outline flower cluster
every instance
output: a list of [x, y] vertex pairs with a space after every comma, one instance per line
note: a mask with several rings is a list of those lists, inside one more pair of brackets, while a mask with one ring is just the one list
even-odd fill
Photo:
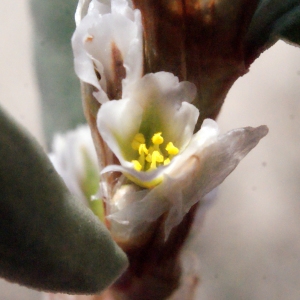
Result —
[[[92, 0], [82, 20], [78, 17], [78, 25], [72, 40], [75, 59], [75, 70], [80, 79], [96, 88], [94, 96], [101, 104], [97, 117], [97, 128], [102, 138], [120, 162], [106, 166], [101, 172], [121, 172], [124, 176], [123, 183], [112, 199], [108, 199], [108, 218], [117, 226], [121, 237], [127, 239], [144, 231], [150, 223], [158, 219], [162, 214], [166, 213], [165, 226], [166, 239], [173, 227], [179, 224], [184, 216], [192, 206], [223, 181], [239, 162], [259, 141], [268, 131], [265, 126], [254, 128], [241, 128], [220, 136], [216, 122], [208, 118], [204, 121], [200, 130], [194, 134], [195, 126], [200, 113], [192, 103], [197, 91], [194, 84], [186, 81], [180, 82], [172, 73], [162, 72], [143, 75], [142, 26], [140, 12], [134, 9], [130, 1], [124, 0]], [[82, 8], [76, 15], [82, 17]]]

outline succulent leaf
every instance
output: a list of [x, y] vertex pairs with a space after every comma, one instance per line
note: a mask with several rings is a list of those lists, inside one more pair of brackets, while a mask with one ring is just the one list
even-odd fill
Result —
[[0, 143], [0, 243], [0, 276], [17, 283], [40, 290], [78, 294], [90, 294], [99, 292], [113, 282], [126, 266], [127, 260], [125, 255], [111, 238], [104, 226], [92, 212], [70, 194], [62, 180], [57, 174], [47, 156], [33, 138], [2, 111], [0, 111], [0, 124], [1, 128]]

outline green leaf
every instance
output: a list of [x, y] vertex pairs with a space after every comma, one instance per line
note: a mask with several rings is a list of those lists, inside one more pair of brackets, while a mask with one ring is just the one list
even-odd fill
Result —
[[279, 36], [283, 39], [287, 39], [286, 40], [297, 44], [300, 45], [300, 4], [292, 10], [290, 11], [280, 19], [278, 21], [274, 27], [274, 34], [275, 36]]
[[13, 122], [5, 113], [0, 110], [0, 125], [1, 129], [0, 142], [0, 275], [8, 280], [34, 288], [47, 291], [77, 294], [90, 294], [97, 293], [113, 282], [127, 265], [127, 259], [125, 255], [111, 238], [109, 232], [92, 212], [70, 194], [65, 185], [54, 169], [47, 156], [42, 149], [28, 133]]
[[293, 43], [300, 44], [300, 4], [299, 0], [261, 0], [258, 5], [249, 27], [246, 37], [246, 47], [248, 52], [248, 56], [254, 59], [264, 50], [271, 46], [279, 39], [283, 39]]
[[35, 54], [35, 63], [37, 79], [39, 86], [42, 103], [42, 116], [45, 134], [49, 146], [55, 132], [64, 132], [75, 127], [80, 123], [85, 123], [81, 101], [79, 81], [75, 74], [73, 64], [73, 55], [71, 47], [71, 37], [75, 29], [74, 15], [78, 0], [31, 0], [31, 8], [34, 25], [33, 39]]

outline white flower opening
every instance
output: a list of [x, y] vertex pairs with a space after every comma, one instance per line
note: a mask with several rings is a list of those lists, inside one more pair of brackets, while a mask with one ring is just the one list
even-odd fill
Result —
[[[167, 238], [173, 227], [179, 224], [191, 207], [222, 182], [234, 169], [242, 158], [268, 133], [266, 125], [255, 128], [248, 127], [231, 131], [224, 135], [220, 135], [216, 121], [206, 119], [197, 133], [193, 133], [199, 114], [197, 108], [191, 104], [196, 94], [196, 86], [189, 82], [180, 82], [172, 73], [162, 72], [143, 75], [142, 29], [140, 12], [132, 8], [131, 2], [124, 0], [92, 0], [88, 8], [83, 0], [77, 13], [78, 19], [87, 12], [86, 16], [80, 21], [72, 39], [75, 61], [75, 70], [81, 80], [94, 86], [98, 90], [94, 95], [101, 104], [97, 117], [97, 126], [100, 134], [119, 161], [121, 165], [108, 165], [102, 172], [121, 172], [134, 184], [126, 183], [115, 194], [114, 199], [108, 199], [107, 209], [110, 214], [106, 217], [111, 220], [111, 230], [122, 240], [127, 240], [142, 234], [150, 224], [166, 212], [165, 225], [165, 238]], [[116, 91], [119, 98], [111, 98], [111, 90]]]
[[111, 101], [102, 105], [98, 113], [97, 125], [101, 135], [120, 161], [121, 166], [110, 166], [103, 170], [103, 172], [112, 171], [122, 171], [127, 177], [140, 186], [150, 188], [160, 183], [163, 178], [163, 173], [171, 166], [172, 158], [181, 155], [191, 139], [193, 132], [199, 113], [197, 109], [189, 103], [193, 100], [196, 92], [195, 86], [188, 82], [183, 82], [179, 83], [178, 78], [169, 73], [164, 72], [160, 72], [155, 74], [148, 74], [131, 85], [131, 89], [127, 91], [127, 98], [115, 101]]

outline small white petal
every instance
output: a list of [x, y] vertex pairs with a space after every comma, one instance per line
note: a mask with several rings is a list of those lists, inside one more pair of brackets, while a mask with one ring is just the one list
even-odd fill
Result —
[[[108, 100], [107, 95], [105, 95], [108, 83], [114, 84], [116, 75], [113, 66], [115, 50], [117, 51], [118, 59], [120, 59], [126, 71], [126, 76], [123, 85], [124, 86], [135, 80], [142, 75], [143, 64], [142, 37], [142, 30], [141, 15], [138, 10], [133, 10], [131, 1], [122, 0], [104, 1], [100, 1], [92, 0], [89, 6], [88, 13], [86, 8], [88, 1], [80, 1], [76, 15], [77, 27], [72, 38], [72, 44], [74, 55], [75, 72], [82, 81], [90, 84], [97, 88], [98, 92], [93, 94], [101, 104]], [[97, 77], [96, 72], [100, 73], [100, 79]]]
[[163, 179], [163, 175], [168, 166], [161, 166], [154, 170], [146, 172], [141, 172], [137, 171], [133, 168], [131, 163], [125, 161], [124, 163], [123, 161], [123, 166], [117, 165], [110, 165], [104, 168], [101, 173], [102, 174], [110, 172], [120, 172], [124, 174], [134, 182], [138, 185], [143, 187], [150, 188], [154, 187], [155, 186], [160, 183]]
[[142, 77], [143, 73], [143, 45], [142, 18], [140, 10], [134, 10], [134, 20], [136, 27], [136, 37], [131, 40], [126, 56], [124, 56], [124, 65], [126, 72], [126, 76], [123, 80], [122, 84], [123, 88], [123, 98], [126, 98], [126, 94], [125, 89], [130, 83], [135, 81]]
[[77, 27], [80, 23], [83, 17], [87, 14], [89, 5], [91, 1], [92, 0], [79, 0], [76, 10], [75, 15], [75, 19], [76, 25]]
[[196, 86], [190, 82], [182, 81], [184, 82], [179, 82], [178, 78], [171, 73], [162, 71], [161, 72], [146, 74], [141, 80], [138, 84], [133, 83], [133, 86], [129, 86], [129, 90], [125, 92], [124, 97], [134, 96], [135, 99], [136, 97], [136, 101], [146, 101], [144, 100], [138, 100], [141, 99], [145, 99], [153, 97], [159, 100], [160, 104], [164, 106], [171, 103], [175, 106], [179, 106], [183, 102], [192, 102], [196, 95]]
[[110, 101], [102, 105], [98, 113], [97, 120], [97, 126], [102, 137], [123, 165], [128, 166], [125, 161], [132, 161], [135, 151], [131, 147], [131, 143], [134, 137], [138, 132], [142, 117], [142, 108], [129, 99], [124, 99], [122, 100], [118, 100]]
[[[88, 8], [88, 13], [91, 13], [96, 12], [101, 15], [111, 13], [111, 0], [95, 0], [91, 0], [91, 2]], [[112, 0], [113, 1], [115, 0]]]
[[[119, 160], [123, 167], [132, 168], [131, 160], [136, 159], [137, 151], [132, 149], [131, 143], [135, 135], [140, 132], [144, 134], [152, 135], [157, 132], [162, 132], [166, 142], [172, 141], [176, 147], [184, 149], [191, 139], [196, 122], [199, 115], [198, 111], [190, 102], [195, 94], [195, 86], [186, 82], [179, 83], [178, 78], [170, 73], [160, 72], [153, 74], [149, 74], [134, 83], [130, 85], [132, 89], [126, 91], [128, 98], [116, 101], [110, 101], [103, 104], [99, 110], [97, 118], [97, 124], [100, 134]], [[141, 182], [143, 178], [152, 178], [154, 173], [158, 175], [163, 170], [159, 167], [159, 171], [152, 172], [148, 172], [146, 176], [144, 172], [135, 173]], [[146, 133], [142, 131], [146, 127]]]
[[125, 0], [110, 0], [111, 4], [112, 12], [115, 13], [119, 13], [124, 15], [128, 17], [129, 18], [133, 19], [133, 16], [132, 5], [131, 1]]
[[129, 50], [131, 41], [136, 37], [137, 33], [137, 29], [135, 23], [129, 19], [120, 14], [107, 14], [98, 17], [97, 23], [92, 24], [87, 33], [94, 38], [89, 41], [85, 42], [84, 47], [88, 54], [96, 60], [102, 63], [104, 67], [104, 76], [109, 80], [113, 80], [113, 76], [112, 61], [113, 57], [112, 52], [112, 46], [115, 45], [121, 53], [123, 58], [126, 57], [128, 50]]
[[[123, 240], [129, 240], [138, 236], [146, 232], [150, 225], [154, 221], [161, 215], [169, 209], [169, 203], [160, 199], [153, 197], [148, 197], [152, 190], [144, 190], [144, 193], [138, 193], [134, 195], [130, 195], [136, 199], [135, 202], [127, 206], [123, 209], [106, 217], [112, 222], [113, 234], [119, 236]], [[140, 196], [140, 198], [136, 200], [137, 196]], [[118, 224], [122, 224], [122, 226], [118, 226]]]
[[97, 22], [97, 16], [93, 15], [87, 15], [81, 22], [79, 27], [77, 27], [72, 37], [72, 45], [74, 56], [74, 61], [75, 71], [78, 77], [84, 82], [89, 83], [94, 86], [100, 91], [101, 88], [94, 70], [94, 66], [93, 61], [90, 56], [86, 51], [84, 47], [84, 41], [87, 37], [87, 33], [89, 28], [91, 27], [93, 23]]
[[[224, 181], [224, 180], [236, 167], [241, 160], [256, 146], [260, 139], [266, 135], [268, 131], [267, 126], [259, 126], [261, 127], [253, 128], [249, 127], [233, 130], [224, 135], [222, 135], [215, 141], [204, 147], [203, 151], [196, 151], [195, 156], [191, 156], [190, 161], [185, 162], [191, 166], [186, 172], [180, 175], [176, 174], [175, 173], [173, 187], [175, 190], [178, 185], [182, 190], [184, 202], [183, 205], [185, 211], [187, 211], [204, 196]], [[178, 164], [178, 171], [180, 170], [180, 166]], [[173, 227], [179, 224], [174, 223]], [[170, 231], [167, 227], [165, 231]]]
[[170, 210], [169, 214], [165, 222], [165, 238], [167, 238], [172, 228], [179, 224], [184, 216], [194, 204], [201, 200], [201, 198], [211, 191], [217, 186], [233, 171], [240, 161], [250, 150], [256, 146], [260, 139], [266, 135], [268, 131], [267, 126], [261, 126], [257, 128], [250, 127], [233, 130], [213, 140], [192, 152], [195, 153], [186, 160], [177, 161], [176, 165], [163, 182], [151, 190], [146, 194], [144, 198], [127, 206], [122, 210], [110, 215], [110, 219], [119, 222], [123, 219], [127, 221], [126, 231], [128, 236], [136, 234], [138, 228], [142, 228], [142, 224], [146, 228], [145, 222], [152, 222], [156, 220], [165, 212]]
[[196, 155], [202, 151], [204, 147], [208, 146], [210, 143], [215, 142], [219, 134], [219, 130], [218, 125], [214, 120], [210, 119], [205, 119], [202, 124], [201, 128], [191, 139], [188, 145], [182, 153], [173, 158], [172, 162], [169, 167], [166, 171], [167, 174], [176, 173], [179, 165], [181, 166], [182, 162], [187, 161], [191, 156]]
[[128, 89], [124, 90], [125, 95], [133, 101], [141, 106], [145, 112], [150, 111], [149, 119], [145, 122], [152, 122], [152, 124], [146, 125], [152, 128], [153, 133], [158, 132], [163, 130], [163, 135], [166, 140], [171, 141], [179, 148], [184, 147], [191, 138], [193, 134], [193, 131], [199, 115], [197, 108], [189, 103], [193, 100], [196, 94], [196, 88], [194, 84], [187, 82], [179, 82], [178, 78], [172, 74], [167, 72], [159, 72], [145, 75], [143, 78], [129, 86]]
[[67, 132], [66, 134], [58, 134], [54, 136], [52, 152], [48, 155], [56, 170], [63, 179], [70, 191], [84, 201], [86, 201], [86, 198], [82, 190], [82, 181], [86, 174], [86, 160], [87, 156], [92, 163], [95, 169], [95, 173], [99, 173], [97, 158], [89, 127], [87, 125], [77, 126], [75, 130]]

